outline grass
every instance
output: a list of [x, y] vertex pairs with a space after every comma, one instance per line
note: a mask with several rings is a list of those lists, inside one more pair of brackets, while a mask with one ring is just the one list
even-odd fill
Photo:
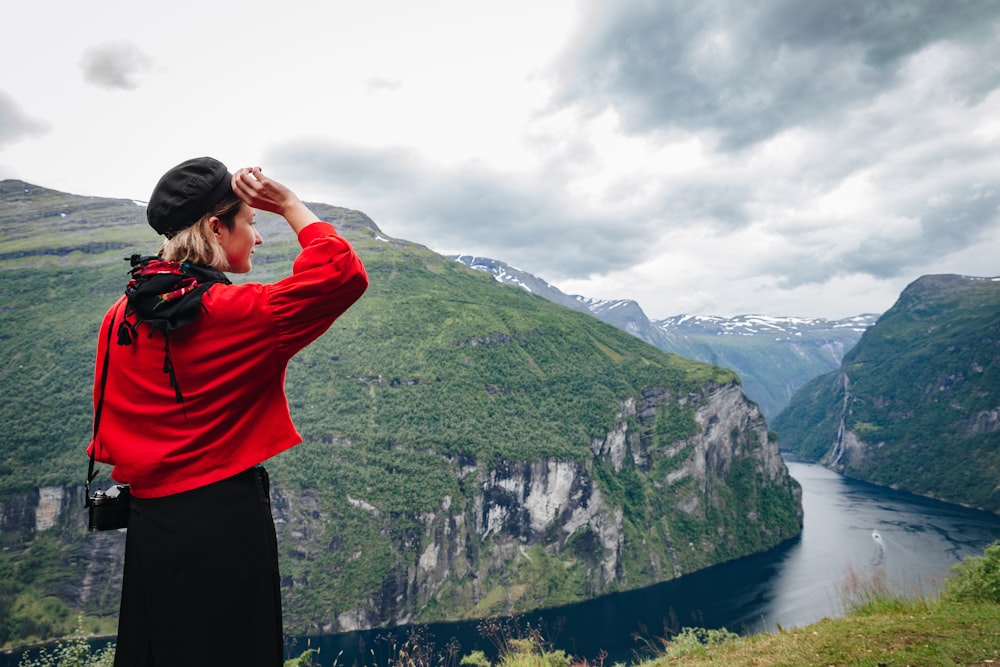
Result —
[[115, 645], [109, 642], [99, 648], [91, 647], [91, 641], [85, 634], [83, 630], [84, 621], [83, 617], [78, 617], [76, 629], [72, 636], [61, 639], [49, 645], [43, 646], [31, 655], [25, 653], [19, 661], [18, 667], [112, 667], [115, 655]]
[[677, 656], [665, 655], [644, 663], [644, 667], [663, 667], [670, 665], [697, 667], [740, 665], [751, 667], [854, 665], [975, 665], [1000, 664], [1000, 606], [994, 604], [939, 601], [933, 602], [919, 600], [873, 611], [859, 611], [841, 619], [826, 619], [806, 627], [744, 637]]
[[[634, 667], [820, 667], [848, 665], [865, 667], [950, 666], [983, 667], [1000, 664], [1000, 540], [987, 547], [982, 556], [969, 557], [957, 565], [936, 596], [909, 597], [889, 587], [883, 577], [847, 573], [840, 590], [846, 613], [844, 618], [823, 620], [804, 627], [742, 637], [724, 629], [683, 628], [661, 639], [646, 642], [646, 656], [637, 656]], [[542, 629], [507, 619], [486, 619], [480, 623], [479, 633], [494, 644], [499, 656], [494, 663], [480, 650], [460, 657], [460, 646], [450, 643], [441, 649], [418, 627], [410, 631], [405, 641], [382, 643], [361, 667], [606, 667], [603, 655], [589, 663], [552, 648]], [[104, 667], [113, 661], [113, 644], [94, 650], [82, 633], [82, 619], [78, 618], [78, 632], [31, 658], [23, 657], [18, 667]], [[316, 649], [310, 648], [284, 664], [288, 667], [309, 667], [328, 663]], [[336, 657], [332, 663], [338, 667], [356, 667], [341, 665]]]
[[[876, 575], [864, 577], [852, 572], [846, 576], [840, 591], [847, 615], [839, 619], [826, 619], [806, 627], [744, 637], [732, 636], [721, 642], [666, 641], [656, 658], [641, 663], [641, 667], [700, 667], [736, 665], [754, 667], [853, 665], [879, 667], [910, 665], [930, 666], [959, 665], [974, 666], [1000, 664], [1000, 545], [1000, 540], [989, 546], [981, 557], [971, 557], [958, 564], [939, 595], [930, 597], [906, 597], [886, 584], [885, 579]], [[690, 640], [683, 631], [677, 637]]]

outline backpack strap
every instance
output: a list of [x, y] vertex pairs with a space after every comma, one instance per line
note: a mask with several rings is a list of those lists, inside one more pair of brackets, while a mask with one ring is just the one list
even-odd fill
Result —
[[85, 487], [85, 507], [89, 507], [90, 503], [90, 484], [96, 475], [95, 470], [96, 438], [103, 406], [105, 389], [107, 378], [111, 345], [112, 333], [114, 326], [115, 316], [113, 315], [108, 327], [105, 353], [100, 386], [100, 393], [95, 413], [92, 436], [92, 445]]

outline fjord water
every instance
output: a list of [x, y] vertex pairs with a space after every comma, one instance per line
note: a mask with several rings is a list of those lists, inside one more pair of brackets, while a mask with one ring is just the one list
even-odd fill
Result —
[[[844, 585], [853, 578], [880, 580], [899, 593], [916, 595], [937, 590], [950, 568], [965, 556], [981, 554], [986, 545], [1000, 538], [1000, 516], [845, 478], [818, 465], [788, 459], [788, 468], [803, 490], [804, 528], [800, 537], [766, 553], [723, 564], [663, 584], [563, 607], [528, 613], [508, 623], [523, 635], [528, 627], [539, 629], [544, 639], [574, 656], [593, 660], [606, 650], [605, 664], [634, 661], [650, 641], [666, 636], [665, 628], [698, 627], [721, 628], [744, 633], [803, 626], [822, 618], [843, 616]], [[495, 655], [495, 641], [480, 632], [481, 622], [436, 624], [296, 639], [289, 648], [293, 657], [309, 646], [320, 649], [321, 665], [385, 664], [413, 631], [440, 656], [452, 642], [459, 657], [477, 649]]]

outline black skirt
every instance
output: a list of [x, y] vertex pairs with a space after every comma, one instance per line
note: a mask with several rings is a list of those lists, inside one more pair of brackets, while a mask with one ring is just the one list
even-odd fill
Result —
[[180, 494], [154, 499], [132, 498], [127, 533], [123, 583], [115, 665], [122, 667], [231, 666], [248, 667], [280, 667], [283, 663], [282, 622], [276, 536], [270, 509], [268, 475], [260, 466], [211, 485]]

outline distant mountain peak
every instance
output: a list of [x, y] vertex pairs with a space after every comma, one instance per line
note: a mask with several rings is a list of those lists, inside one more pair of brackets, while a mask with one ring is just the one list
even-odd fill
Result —
[[499, 282], [519, 287], [563, 306], [587, 313], [665, 351], [689, 358], [731, 368], [741, 377], [745, 393], [758, 404], [766, 417], [774, 416], [785, 406], [797, 388], [815, 376], [836, 368], [843, 356], [878, 318], [878, 314], [862, 314], [842, 319], [781, 317], [758, 314], [745, 314], [732, 317], [684, 314], [651, 322], [636, 301], [629, 299], [598, 299], [566, 294], [546, 281], [498, 260], [470, 255], [450, 255], [453, 259], [475, 270], [490, 274]]

